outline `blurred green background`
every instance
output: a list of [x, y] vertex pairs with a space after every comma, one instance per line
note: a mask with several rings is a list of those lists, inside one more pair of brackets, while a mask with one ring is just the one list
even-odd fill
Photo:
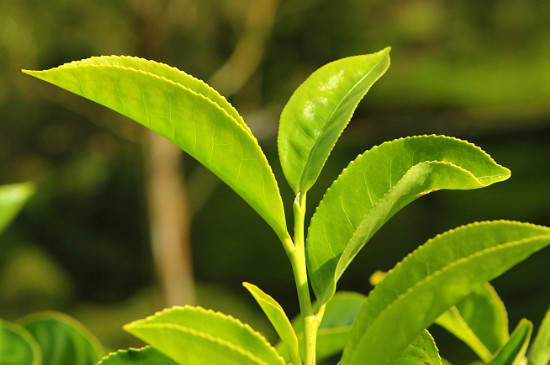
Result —
[[[330, 61], [355, 54], [370, 53], [392, 45], [392, 65], [360, 105], [309, 198], [312, 211], [325, 190], [351, 158], [386, 140], [417, 134], [444, 134], [466, 139], [482, 147], [501, 164], [512, 170], [512, 179], [486, 189], [467, 192], [438, 192], [413, 203], [393, 218], [370, 242], [341, 280], [341, 289], [369, 292], [368, 278], [376, 269], [386, 270], [425, 240], [448, 229], [477, 220], [514, 219], [550, 226], [550, 2], [537, 0], [393, 0], [290, 1], [286, 0], [0, 0], [0, 184], [34, 180], [38, 191], [11, 227], [0, 238], [0, 317], [12, 320], [33, 311], [49, 309], [65, 311], [84, 323], [110, 349], [140, 344], [120, 328], [124, 323], [150, 314], [164, 306], [153, 264], [148, 214], [145, 130], [113, 112], [24, 75], [19, 69], [44, 69], [94, 55], [126, 54], [164, 61], [212, 84], [236, 106], [258, 137], [274, 169], [287, 203], [293, 199], [277, 162], [276, 137], [278, 116], [293, 91], [312, 71]], [[298, 309], [290, 266], [274, 234], [240, 198], [186, 155], [181, 162], [188, 199], [192, 259], [197, 304], [231, 313], [274, 338], [272, 331], [240, 282], [251, 281], [279, 300], [292, 317]], [[546, 249], [493, 282], [509, 310], [511, 330], [523, 316], [539, 324], [550, 300], [550, 251]], [[459, 363], [475, 358], [467, 348], [435, 328], [442, 355]]]

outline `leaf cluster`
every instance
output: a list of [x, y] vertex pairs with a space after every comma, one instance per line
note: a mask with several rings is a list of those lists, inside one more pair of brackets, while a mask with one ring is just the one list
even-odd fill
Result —
[[[281, 345], [273, 346], [259, 333], [232, 317], [197, 307], [176, 307], [126, 325], [125, 329], [153, 347], [117, 352], [102, 360], [100, 364], [159, 363], [198, 364], [298, 364], [313, 365], [329, 356], [341, 354], [341, 365], [378, 364], [443, 364], [432, 336], [425, 330], [434, 322], [444, 327], [472, 348], [485, 364], [520, 364], [526, 359], [532, 324], [524, 319], [510, 335], [503, 305], [487, 282], [550, 244], [550, 228], [517, 222], [501, 221], [474, 223], [443, 233], [428, 241], [395, 266], [367, 297], [337, 291], [338, 281], [358, 253], [388, 220], [406, 205], [427, 194], [442, 189], [466, 190], [483, 188], [509, 178], [511, 172], [498, 164], [479, 147], [452, 137], [429, 135], [403, 138], [384, 143], [361, 154], [348, 165], [327, 191], [314, 212], [309, 227], [305, 227], [307, 193], [317, 180], [334, 146], [350, 120], [358, 103], [389, 66], [389, 47], [377, 53], [346, 58], [327, 64], [316, 71], [294, 92], [281, 115], [278, 138], [279, 158], [287, 181], [295, 193], [293, 235], [289, 231], [278, 183], [260, 146], [244, 120], [225, 98], [200, 80], [167, 65], [130, 57], [93, 57], [44, 71], [24, 72], [113, 109], [169, 139], [208, 168], [245, 200], [266, 222], [279, 238], [292, 266], [300, 308], [300, 315], [292, 322], [276, 300], [252, 284], [245, 284], [279, 334]], [[546, 319], [527, 359], [534, 365], [543, 365], [548, 359], [548, 321]], [[310, 287], [317, 300], [311, 300]]]

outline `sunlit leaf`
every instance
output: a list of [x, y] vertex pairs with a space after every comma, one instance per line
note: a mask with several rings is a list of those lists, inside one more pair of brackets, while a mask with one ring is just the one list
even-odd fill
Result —
[[461, 190], [481, 188], [506, 179], [511, 175], [509, 170], [495, 163], [493, 159], [479, 148], [467, 142], [453, 138], [433, 135], [404, 138], [387, 142], [364, 153], [349, 165], [327, 191], [311, 220], [307, 238], [306, 249], [308, 269], [315, 294], [320, 302], [326, 302], [335, 291], [337, 282], [350, 263], [364, 245], [381, 226], [398, 211], [419, 197], [435, 190], [444, 189], [457, 189]]
[[272, 324], [279, 336], [291, 361], [295, 364], [300, 364], [300, 355], [298, 341], [296, 334], [286, 314], [281, 306], [270, 296], [265, 293], [255, 285], [248, 283], [242, 283], [245, 287], [252, 295], [256, 300]]
[[389, 47], [377, 53], [346, 58], [327, 64], [316, 71], [296, 90], [282, 112], [279, 128], [278, 141], [279, 155], [284, 173], [288, 182], [296, 193], [300, 192], [305, 193], [316, 181], [325, 163], [337, 140], [349, 122], [358, 103], [378, 78], [382, 76], [389, 66]]
[[40, 348], [35, 339], [25, 329], [20, 326], [0, 319], [0, 363], [3, 365], [42, 365]]
[[436, 237], [419, 248], [394, 267], [386, 276], [370, 293], [353, 326], [348, 343], [343, 352], [342, 365], [362, 365], [367, 357], [372, 364], [383, 365], [391, 365], [396, 358], [415, 338], [423, 329], [428, 327], [445, 311], [460, 301], [485, 282], [489, 281], [525, 259], [535, 252], [550, 244], [550, 228], [517, 222], [498, 221], [477, 223], [458, 228]]
[[493, 356], [509, 339], [507, 314], [504, 305], [491, 285], [487, 283], [485, 283], [436, 319], [435, 323], [443, 327], [467, 344], [483, 361], [488, 362]]
[[408, 345], [406, 348], [396, 360], [394, 365], [441, 365], [442, 361], [439, 355], [438, 349], [431, 334], [425, 329], [415, 340], [412, 344]]
[[520, 365], [524, 364], [525, 354], [528, 346], [532, 331], [532, 323], [526, 319], [522, 319], [510, 337], [509, 341], [503, 346], [488, 364], [489, 365]]
[[34, 192], [34, 185], [30, 183], [22, 183], [18, 184], [13, 184], [0, 186], [0, 233], [8, 223], [13, 219], [22, 207], [23, 205]]
[[134, 349], [122, 350], [111, 354], [102, 359], [97, 365], [177, 365], [177, 363], [152, 347], [146, 347], [141, 349]]
[[130, 118], [169, 139], [212, 171], [249, 203], [268, 223], [281, 238], [287, 237], [287, 232], [283, 206], [276, 180], [264, 154], [249, 129], [233, 107], [220, 95], [204, 83], [174, 68], [154, 62], [128, 57], [96, 57], [63, 65], [46, 71], [23, 71], [33, 76], [46, 81], [108, 107]]
[[541, 324], [532, 346], [529, 353], [529, 365], [547, 365], [550, 361], [550, 308], [546, 313], [546, 314]]
[[72, 318], [60, 313], [48, 312], [33, 314], [23, 318], [19, 322], [36, 340], [40, 347], [44, 364], [53, 365], [64, 365], [68, 364], [77, 365], [92, 365], [97, 363], [104, 353], [101, 346], [95, 337], [78, 322]]
[[172, 359], [181, 364], [189, 364], [260, 365], [277, 365], [284, 364], [283, 360], [272, 346], [267, 341], [264, 337], [232, 317], [197, 307], [186, 306], [167, 309], [147, 318], [130, 323], [123, 328], [138, 337]]

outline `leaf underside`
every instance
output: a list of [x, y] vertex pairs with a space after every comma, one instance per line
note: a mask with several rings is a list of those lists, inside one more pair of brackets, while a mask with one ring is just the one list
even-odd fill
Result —
[[405, 206], [419, 197], [435, 190], [446, 189], [464, 190], [481, 188], [506, 179], [511, 175], [509, 170], [495, 163], [493, 159], [479, 148], [467, 142], [455, 138], [431, 135], [404, 138], [385, 143], [373, 148], [357, 158], [347, 167], [327, 191], [311, 220], [306, 243], [306, 253], [308, 269], [313, 289], [318, 300], [322, 303], [326, 302], [336, 290], [336, 283], [358, 252], [382, 225], [397, 212]]
[[180, 364], [189, 364], [268, 365], [281, 365], [285, 363], [275, 349], [261, 335], [232, 317], [198, 307], [187, 307], [176, 307], [164, 310], [150, 317], [130, 323], [123, 328], [141, 339]]
[[384, 73], [389, 66], [389, 47], [379, 52], [373, 54], [357, 56], [341, 59], [328, 64], [315, 71], [294, 93], [283, 110], [280, 121], [278, 137], [278, 145], [280, 161], [287, 180], [295, 193], [305, 193], [316, 181], [328, 157], [340, 135], [347, 125], [358, 103], [370, 88]]
[[31, 334], [27, 332], [24, 328], [16, 324], [5, 321], [0, 319], [0, 363], [7, 365], [42, 365], [40, 348], [38, 344]]
[[280, 237], [287, 237], [287, 232], [283, 206], [277, 183], [266, 158], [250, 130], [234, 108], [219, 94], [203, 82], [167, 65], [132, 57], [111, 56], [91, 58], [67, 64], [45, 71], [23, 71], [28, 74], [53, 84], [105, 106], [122, 114], [167, 138], [202, 163], [233, 189], [259, 213]]
[[416, 250], [390, 271], [382, 281], [371, 291], [352, 328], [350, 339], [343, 352], [342, 365], [359, 365], [367, 357], [373, 363], [381, 365], [390, 365], [395, 359], [395, 354], [399, 354], [423, 329], [428, 327], [446, 310], [464, 298], [484, 283], [498, 276], [533, 253], [550, 244], [550, 228], [517, 222], [497, 221], [477, 223], [461, 227], [438, 236]]
[[469, 295], [436, 319], [435, 323], [443, 327], [467, 344], [484, 362], [488, 362], [492, 357], [509, 339], [507, 314], [504, 305], [493, 288], [488, 282], [476, 289]]
[[87, 329], [74, 319], [61, 313], [47, 312], [42, 313], [35, 313], [21, 319], [19, 322], [36, 340], [40, 347], [44, 364], [55, 365], [63, 365], [67, 364], [82, 365], [92, 365], [97, 363], [103, 355], [103, 350], [99, 342]]

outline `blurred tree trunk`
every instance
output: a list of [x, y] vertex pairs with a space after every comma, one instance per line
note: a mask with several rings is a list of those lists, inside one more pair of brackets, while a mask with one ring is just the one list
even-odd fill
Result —
[[[195, 303], [195, 292], [192, 266], [189, 228], [191, 220], [182, 165], [182, 154], [180, 149], [162, 137], [152, 132], [148, 132], [146, 155], [146, 179], [152, 247], [155, 265], [162, 292], [162, 305], [167, 306], [190, 304]], [[257, 68], [263, 56], [266, 41], [272, 28], [279, 0], [250, 0], [244, 13], [244, 27], [243, 32], [232, 55], [213, 76], [209, 81], [226, 97], [232, 96], [248, 81]], [[171, 58], [169, 45], [170, 35], [178, 25], [165, 20], [169, 18], [183, 21], [178, 17], [168, 17], [167, 13], [171, 7], [171, 0], [133, 0], [132, 7], [138, 20], [142, 45], [142, 53], [144, 57], [170, 63]]]
[[[174, 144], [152, 131], [147, 131], [147, 145], [145, 151], [145, 168], [152, 251], [155, 269], [161, 290], [161, 305], [166, 307], [195, 303], [195, 290], [193, 276], [189, 230], [190, 220], [182, 163], [182, 151]], [[166, 2], [153, 0], [134, 0], [132, 4], [139, 25], [141, 42], [141, 53], [146, 58], [169, 63], [170, 57], [168, 44], [170, 36], [169, 25], [163, 21], [166, 6]]]

